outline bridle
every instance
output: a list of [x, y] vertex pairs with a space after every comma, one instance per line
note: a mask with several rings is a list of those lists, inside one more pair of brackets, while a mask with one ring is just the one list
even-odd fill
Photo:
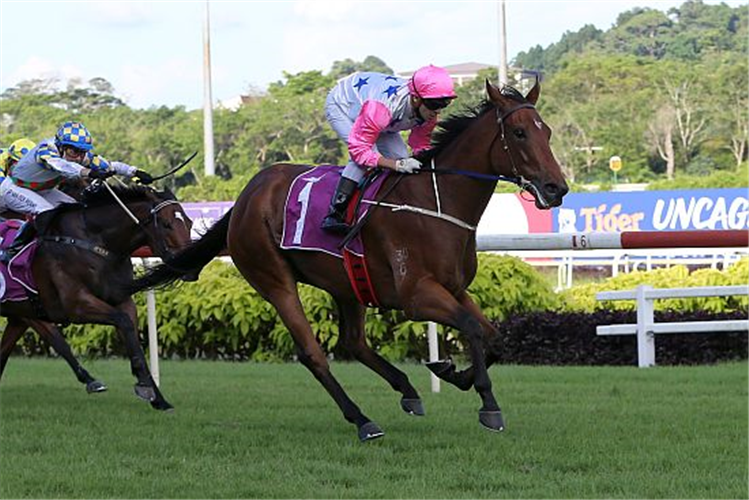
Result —
[[548, 205], [536, 186], [522, 175], [519, 171], [515, 162], [514, 157], [507, 141], [505, 130], [505, 119], [517, 111], [523, 109], [536, 109], [534, 105], [529, 103], [523, 103], [503, 113], [496, 107], [496, 122], [500, 126], [488, 149], [489, 161], [490, 168], [494, 170], [493, 160], [491, 152], [497, 139], [501, 140], [503, 150], [509, 158], [513, 176], [507, 179], [520, 187], [522, 191], [529, 191], [543, 205]]
[[511, 167], [511, 175], [509, 176], [498, 174], [488, 174], [459, 169], [445, 168], [436, 169], [434, 166], [420, 169], [420, 172], [435, 174], [448, 174], [459, 175], [467, 177], [495, 182], [500, 181], [509, 182], [518, 186], [521, 190], [521, 197], [523, 192], [530, 192], [543, 206], [549, 206], [536, 186], [520, 173], [509, 145], [506, 136], [504, 120], [517, 111], [523, 109], [536, 109], [534, 105], [529, 103], [523, 103], [503, 113], [495, 106], [496, 118], [498, 129], [491, 142], [487, 151], [488, 159], [488, 163], [491, 170], [495, 170], [493, 159], [492, 151], [497, 140], [501, 141], [502, 149], [509, 158]]
[[[164, 260], [171, 258], [174, 254], [167, 248], [166, 239], [160, 226], [159, 227], [157, 214], [165, 207], [179, 203], [179, 201], [167, 199], [154, 204], [150, 210], [148, 215], [144, 220], [140, 220], [127, 206], [106, 182], [100, 182], [109, 192], [126, 215], [145, 233], [149, 235], [149, 230], [148, 226], [153, 221], [153, 226], [154, 242], [156, 247], [155, 253]], [[93, 251], [98, 255], [108, 257], [111, 252], [108, 250], [98, 245], [93, 245], [83, 240], [64, 237], [55, 237], [48, 240], [60, 243], [66, 243]], [[182, 219], [181, 214], [177, 214], [177, 218]], [[85, 210], [84, 213], [84, 225], [85, 223]]]
[[[542, 205], [548, 206], [548, 204], [533, 183], [528, 180], [519, 172], [506, 137], [505, 119], [514, 113], [522, 109], [536, 109], [532, 103], [522, 103], [503, 113], [495, 104], [497, 130], [487, 150], [489, 168], [494, 171], [494, 165], [492, 151], [497, 140], [501, 141], [502, 149], [509, 158], [512, 172], [511, 176], [481, 173], [457, 169], [437, 169], [432, 158], [432, 166], [420, 169], [419, 173], [432, 173], [433, 187], [437, 210], [426, 209], [405, 204], [397, 205], [382, 201], [404, 177], [402, 176], [380, 197], [379, 201], [370, 201], [364, 200], [363, 202], [371, 205], [390, 208], [393, 212], [406, 211], [441, 219], [469, 231], [475, 231], [477, 227], [442, 212], [439, 189], [436, 177], [437, 174], [452, 174], [496, 182], [500, 180], [510, 182], [519, 186], [521, 190], [531, 192]], [[364, 218], [358, 221], [341, 243], [339, 247], [348, 243], [362, 227], [372, 211], [368, 211]]]

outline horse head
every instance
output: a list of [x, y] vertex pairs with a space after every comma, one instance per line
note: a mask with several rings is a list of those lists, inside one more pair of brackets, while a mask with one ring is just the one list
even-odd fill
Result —
[[139, 223], [148, 236], [149, 246], [154, 254], [166, 260], [175, 253], [191, 243], [191, 231], [193, 222], [188, 216], [172, 192], [168, 188], [161, 192], [148, 189], [151, 207], [148, 212], [148, 218]]
[[[512, 87], [505, 87], [501, 90], [487, 80], [486, 89], [490, 100], [496, 108], [496, 113], [492, 118], [499, 128], [490, 147], [490, 160], [492, 168], [499, 174], [510, 175], [522, 188], [527, 190], [534, 196], [536, 207], [540, 209], [547, 209], [561, 205], [563, 197], [569, 190], [561, 169], [550, 148], [551, 129], [542, 119], [535, 107], [540, 93], [540, 85], [538, 81], [525, 97]], [[498, 171], [503, 167], [511, 172]]]
[[[191, 242], [190, 234], [193, 222], [187, 215], [181, 205], [170, 190], [158, 191], [146, 186], [112, 187], [103, 184], [84, 192], [82, 201], [87, 207], [89, 214], [86, 218], [93, 232], [98, 232], [114, 241], [127, 241], [119, 244], [129, 248], [116, 248], [120, 251], [131, 251], [146, 244], [156, 256], [166, 260]], [[115, 219], [129, 219], [130, 222], [114, 223]]]

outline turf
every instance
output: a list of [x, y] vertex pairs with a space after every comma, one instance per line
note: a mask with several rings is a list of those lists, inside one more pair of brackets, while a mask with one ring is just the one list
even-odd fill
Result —
[[13, 358], [9, 362], [0, 387], [0, 498], [747, 498], [748, 466], [747, 437], [747, 364], [739, 363], [694, 367], [550, 367], [504, 366], [489, 370], [508, 426], [504, 433], [490, 433], [478, 425], [479, 396], [444, 385], [441, 394], [430, 393], [428, 371], [419, 365], [401, 365], [423, 396], [427, 417], [406, 416], [398, 407], [399, 396], [383, 381], [359, 364], [333, 363], [333, 372], [363, 411], [386, 431], [383, 439], [359, 444], [354, 426], [346, 422], [328, 395], [302, 365], [206, 362], [161, 362], [162, 389], [177, 411], [158, 413], [133, 395], [129, 366], [121, 360], [85, 361], [86, 368], [111, 388], [106, 394], [88, 395], [61, 360]]

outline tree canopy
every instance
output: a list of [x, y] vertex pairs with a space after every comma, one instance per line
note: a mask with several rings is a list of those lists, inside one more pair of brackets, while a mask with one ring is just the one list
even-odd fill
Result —
[[[621, 156], [624, 165], [618, 179], [633, 182], [691, 179], [721, 172], [720, 184], [746, 185], [749, 115], [748, 6], [708, 5], [699, 0], [690, 0], [667, 12], [640, 7], [620, 14], [615, 25], [605, 32], [588, 24], [544, 48], [536, 46], [516, 56], [513, 66], [542, 72], [542, 88], [539, 111], [553, 130], [552, 146], [568, 177], [575, 183], [608, 183], [613, 176], [607, 165], [611, 156]], [[203, 180], [202, 153], [176, 178], [169, 179], [173, 187], [197, 198], [218, 199], [238, 190], [259, 170], [277, 162], [342, 164], [347, 159], [347, 150], [324, 119], [324, 104], [327, 93], [338, 79], [355, 71], [393, 72], [382, 59], [370, 55], [362, 61], [347, 59], [334, 62], [329, 72], [313, 71], [283, 74], [283, 79], [270, 85], [267, 92], [256, 93], [236, 111], [218, 108], [214, 112], [216, 168], [219, 179]], [[52, 136], [60, 123], [72, 119], [82, 120], [93, 133], [97, 152], [113, 160], [123, 160], [159, 175], [202, 147], [202, 111], [163, 106], [140, 110], [129, 108], [104, 77], [84, 81], [28, 80], [0, 94], [0, 144], [7, 144], [22, 136], [37, 140]], [[445, 111], [445, 116], [477, 104], [485, 97], [485, 79], [496, 80], [496, 71], [489, 69], [457, 89], [459, 99]], [[534, 83], [511, 74], [511, 84], [525, 91]]]

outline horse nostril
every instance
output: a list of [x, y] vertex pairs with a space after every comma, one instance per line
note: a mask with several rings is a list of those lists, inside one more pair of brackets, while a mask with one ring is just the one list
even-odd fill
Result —
[[568, 186], [561, 186], [557, 184], [553, 183], [544, 183], [544, 189], [548, 195], [555, 197], [561, 197], [565, 195], [568, 190]]

